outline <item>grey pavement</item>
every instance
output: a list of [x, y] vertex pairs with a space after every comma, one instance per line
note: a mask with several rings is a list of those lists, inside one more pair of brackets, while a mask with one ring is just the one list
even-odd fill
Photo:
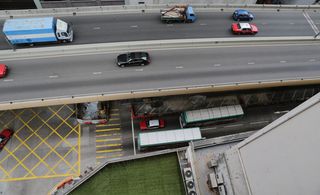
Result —
[[[118, 53], [110, 53], [91, 55], [80, 55], [76, 57], [63, 56], [45, 59], [34, 59], [6, 60], [7, 65], [11, 68], [10, 73], [6, 79], [13, 79], [8, 81], [1, 80], [0, 90], [7, 92], [0, 94], [1, 101], [5, 101], [58, 96], [94, 93], [140, 90], [185, 86], [228, 83], [261, 81], [266, 80], [280, 80], [290, 78], [318, 77], [320, 69], [317, 44], [308, 43], [291, 45], [284, 44], [276, 45], [238, 46], [234, 47], [226, 46], [212, 48], [180, 49], [150, 51], [152, 63], [145, 67], [132, 67], [122, 69], [116, 66], [115, 59]], [[51, 75], [59, 75], [55, 78], [50, 78]], [[95, 72], [102, 72], [99, 75], [93, 74]]]

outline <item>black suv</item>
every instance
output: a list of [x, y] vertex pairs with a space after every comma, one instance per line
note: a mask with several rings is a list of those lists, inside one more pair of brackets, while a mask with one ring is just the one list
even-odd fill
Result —
[[117, 65], [121, 67], [130, 66], [143, 66], [148, 64], [151, 62], [150, 57], [150, 55], [146, 52], [131, 52], [127, 53], [118, 55], [117, 60]]

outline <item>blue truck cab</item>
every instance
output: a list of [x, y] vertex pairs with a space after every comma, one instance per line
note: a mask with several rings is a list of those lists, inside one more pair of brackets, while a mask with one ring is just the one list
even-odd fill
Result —
[[67, 23], [59, 19], [52, 17], [42, 17], [38, 18], [27, 18], [7, 19], [4, 24], [3, 28], [3, 32], [8, 40], [12, 45], [25, 44], [31, 44], [45, 42], [69, 42], [73, 41], [73, 31], [71, 26]]
[[193, 9], [192, 6], [188, 6], [186, 10], [186, 19], [187, 17], [186, 22], [192, 23], [195, 22], [195, 21], [197, 18]]

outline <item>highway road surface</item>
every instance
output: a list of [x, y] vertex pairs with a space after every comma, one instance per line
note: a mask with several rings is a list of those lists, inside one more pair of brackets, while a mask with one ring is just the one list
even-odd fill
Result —
[[23, 100], [27, 99], [77, 95], [93, 93], [112, 93], [122, 91], [153, 89], [198, 85], [229, 83], [268, 80], [279, 80], [289, 78], [316, 77], [320, 75], [319, 43], [300, 44], [264, 44], [247, 46], [243, 45], [231, 46], [219, 46], [211, 48], [194, 48], [154, 50], [150, 52], [152, 61], [150, 65], [142, 67], [119, 68], [115, 63], [115, 59], [118, 53], [87, 54], [72, 56], [53, 57], [34, 59], [30, 58], [5, 60], [5, 62], [10, 68], [9, 76], [4, 79], [0, 80], [0, 101]]
[[[197, 38], [212, 38], [231, 37], [240, 36], [231, 34], [231, 23], [234, 22], [231, 17], [232, 11], [216, 12], [213, 11], [209, 12], [201, 12], [197, 13], [198, 19], [195, 23], [187, 24], [182, 23], [174, 24], [167, 24], [161, 23], [159, 13], [122, 14], [105, 15], [95, 16], [83, 16], [61, 17], [66, 21], [72, 23], [75, 34], [75, 40], [72, 44], [104, 43], [109, 42], [131, 41], [148, 40], [174, 39]], [[253, 22], [259, 27], [259, 33], [255, 36], [312, 36], [318, 32], [320, 16], [318, 12], [286, 11], [282, 10], [278, 13], [276, 10], [264, 11], [256, 11], [252, 10], [256, 17]], [[10, 49], [10, 47], [4, 38], [2, 33], [0, 33], [0, 49]], [[48, 44], [44, 46], [55, 46], [58, 44]], [[0, 23], [1, 30], [4, 21], [2, 20]]]

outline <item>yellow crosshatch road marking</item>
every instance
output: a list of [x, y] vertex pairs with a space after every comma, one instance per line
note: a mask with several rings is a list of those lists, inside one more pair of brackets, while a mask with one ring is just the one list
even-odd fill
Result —
[[114, 131], [118, 131], [121, 129], [119, 128], [110, 128], [108, 129], [100, 129], [95, 131], [98, 132], [105, 132]]
[[104, 145], [96, 145], [96, 148], [109, 147], [113, 147], [122, 146], [122, 144], [106, 144]]
[[115, 136], [119, 136], [122, 134], [116, 133], [111, 133], [113, 134], [108, 134], [96, 135], [96, 137], [108, 137]]
[[118, 152], [122, 151], [122, 149], [110, 149], [108, 150], [97, 150], [96, 153], [105, 153]]
[[120, 138], [111, 138], [109, 139], [100, 139], [95, 141], [98, 142], [102, 142], [115, 141], [119, 141], [122, 139]]
[[[15, 141], [9, 140], [13, 144], [9, 144], [3, 149], [7, 154], [0, 159], [0, 182], [7, 181], [16, 181], [32, 179], [51, 178], [57, 177], [76, 176], [80, 175], [80, 139], [81, 133], [79, 124], [74, 124], [74, 119], [75, 109], [68, 105], [62, 105], [36, 109], [44, 109], [37, 112], [34, 108], [26, 109], [4, 111], [0, 112], [0, 126], [9, 127], [14, 127], [14, 134], [12, 138]], [[11, 120], [4, 123], [2, 118], [7, 118], [5, 114], [14, 115]], [[59, 153], [57, 148], [62, 146], [63, 143], [65, 149], [63, 153]], [[44, 154], [36, 152], [44, 149], [49, 151]], [[70, 142], [69, 139], [74, 140], [73, 138], [77, 138], [77, 142]], [[48, 117], [42, 118], [40, 113]], [[24, 152], [19, 152], [22, 148]], [[52, 142], [53, 137], [56, 141]], [[16, 159], [13, 161], [9, 158]], [[59, 132], [63, 132], [63, 134], [59, 134]], [[21, 136], [26, 135], [26, 137]]]
[[116, 155], [104, 156], [96, 156], [96, 159], [101, 159], [110, 158], [114, 158], [123, 156], [123, 154], [114, 154]]

